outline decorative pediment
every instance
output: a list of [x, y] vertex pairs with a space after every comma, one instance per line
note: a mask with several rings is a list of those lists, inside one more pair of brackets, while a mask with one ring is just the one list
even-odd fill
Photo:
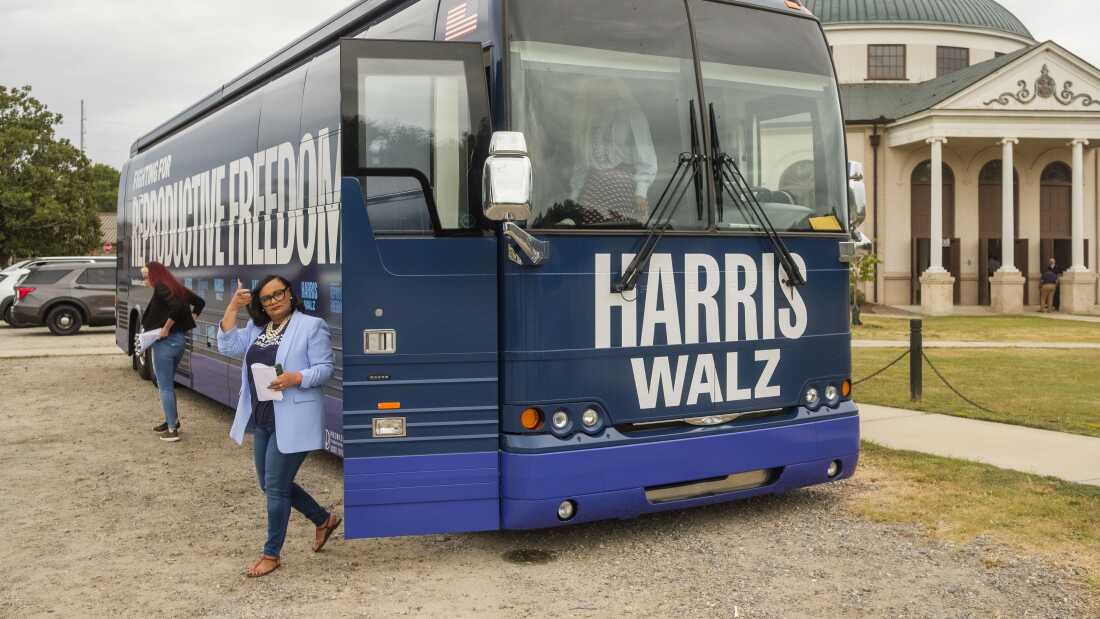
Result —
[[1006, 92], [984, 103], [985, 107], [994, 105], [1007, 106], [1013, 100], [1022, 105], [1029, 105], [1038, 98], [1045, 99], [1053, 99], [1058, 103], [1065, 106], [1071, 106], [1079, 101], [1085, 107], [1096, 106], [1100, 109], [1100, 100], [1090, 94], [1074, 92], [1074, 82], [1065, 80], [1059, 91], [1058, 83], [1051, 75], [1047, 65], [1043, 65], [1040, 76], [1035, 80], [1033, 90], [1026, 80], [1018, 80], [1019, 89], [1015, 92]]
[[1051, 41], [1036, 47], [935, 106], [935, 110], [1028, 111], [1091, 111], [1100, 112], [1100, 71], [1086, 62]]

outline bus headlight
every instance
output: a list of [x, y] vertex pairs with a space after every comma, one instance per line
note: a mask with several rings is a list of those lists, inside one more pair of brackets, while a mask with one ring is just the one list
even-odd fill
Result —
[[838, 403], [839, 405], [840, 395], [838, 388], [833, 385], [828, 385], [825, 390], [825, 400], [827, 405], [834, 408]]
[[551, 422], [555, 430], [560, 431], [567, 429], [570, 423], [569, 416], [565, 410], [559, 410], [553, 414]]
[[803, 400], [806, 407], [811, 409], [815, 409], [819, 407], [821, 403], [821, 396], [819, 390], [815, 387], [809, 387], [805, 392]]
[[587, 408], [582, 415], [582, 422], [586, 428], [594, 428], [599, 423], [600, 419], [599, 412], [592, 408]]

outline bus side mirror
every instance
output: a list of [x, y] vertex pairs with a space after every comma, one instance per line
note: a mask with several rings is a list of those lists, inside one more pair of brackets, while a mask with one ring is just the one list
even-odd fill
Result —
[[867, 200], [863, 164], [851, 160], [848, 164], [848, 194], [850, 225], [850, 230], [854, 231], [866, 220]]
[[864, 222], [866, 218], [867, 200], [864, 171], [862, 164], [851, 160], [848, 164], [848, 194], [850, 225], [850, 233], [853, 240], [847, 252], [849, 261], [871, 253], [873, 249], [873, 243], [859, 228]]
[[484, 216], [490, 221], [525, 221], [530, 218], [531, 209], [530, 204], [533, 180], [532, 164], [528, 155], [525, 137], [522, 133], [498, 131], [493, 133], [488, 154], [483, 171]]

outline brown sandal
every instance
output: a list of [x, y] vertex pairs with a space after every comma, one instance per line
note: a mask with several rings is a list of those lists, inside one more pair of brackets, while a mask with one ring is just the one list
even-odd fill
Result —
[[[279, 557], [273, 557], [263, 554], [260, 559], [248, 568], [246, 570], [246, 575], [250, 578], [256, 578], [265, 576], [270, 574], [282, 566]], [[271, 563], [273, 566], [266, 570], [260, 571], [260, 567], [265, 561]]]
[[313, 549], [315, 553], [321, 551], [331, 536], [343, 521], [340, 517], [334, 514], [330, 514], [329, 518], [324, 525], [316, 528], [317, 533], [323, 536], [319, 540], [314, 542]]

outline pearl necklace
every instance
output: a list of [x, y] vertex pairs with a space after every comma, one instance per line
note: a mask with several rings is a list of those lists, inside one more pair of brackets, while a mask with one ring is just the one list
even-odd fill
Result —
[[289, 317], [281, 323], [276, 329], [273, 322], [269, 322], [266, 328], [266, 333], [267, 337], [272, 339], [278, 336], [286, 327], [289, 322]]

